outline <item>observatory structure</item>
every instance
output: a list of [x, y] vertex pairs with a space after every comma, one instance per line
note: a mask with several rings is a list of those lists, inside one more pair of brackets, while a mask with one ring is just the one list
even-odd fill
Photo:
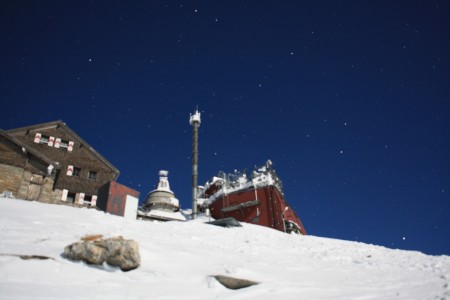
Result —
[[168, 177], [168, 171], [162, 170], [159, 173], [159, 181], [158, 185], [156, 189], [148, 193], [147, 197], [143, 204], [138, 211], [138, 217], [151, 219], [162, 220], [166, 221], [169, 220], [175, 220], [184, 221], [187, 219], [180, 213], [180, 206], [179, 201], [176, 197], [174, 193], [170, 188]]

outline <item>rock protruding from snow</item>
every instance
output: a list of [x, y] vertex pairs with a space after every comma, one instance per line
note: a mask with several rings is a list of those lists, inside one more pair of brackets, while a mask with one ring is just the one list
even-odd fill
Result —
[[229, 218], [225, 218], [212, 221], [208, 222], [205, 223], [207, 224], [214, 225], [228, 228], [233, 227], [242, 227], [242, 225], [236, 219], [232, 217], [227, 217]]
[[64, 252], [65, 257], [70, 259], [80, 261], [78, 260], [84, 261], [89, 264], [102, 265], [105, 261], [108, 265], [120, 267], [121, 271], [129, 271], [137, 268], [140, 264], [140, 260], [139, 247], [137, 242], [132, 240], [126, 240], [122, 237], [113, 237], [115, 238], [102, 239], [90, 241], [89, 240], [79, 241], [65, 247]]
[[248, 287], [259, 284], [259, 282], [256, 282], [244, 279], [235, 278], [223, 275], [215, 275], [214, 278], [224, 286], [230, 289], [234, 290]]

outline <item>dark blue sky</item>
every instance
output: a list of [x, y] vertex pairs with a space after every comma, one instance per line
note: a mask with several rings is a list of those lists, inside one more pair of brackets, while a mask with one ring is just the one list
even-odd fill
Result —
[[200, 132], [199, 180], [201, 184], [221, 170], [248, 169], [272, 159], [284, 185], [287, 199], [298, 213], [311, 235], [360, 241], [396, 248], [418, 250], [430, 254], [450, 254], [450, 5], [447, 1], [90, 1], [1, 1], [0, 6], [0, 89], [1, 110], [0, 128], [8, 129], [61, 119], [122, 172], [118, 181], [141, 192], [141, 200], [156, 186], [158, 169], [167, 169], [172, 187], [185, 209], [191, 205], [191, 129], [188, 121], [197, 104], [202, 113]]

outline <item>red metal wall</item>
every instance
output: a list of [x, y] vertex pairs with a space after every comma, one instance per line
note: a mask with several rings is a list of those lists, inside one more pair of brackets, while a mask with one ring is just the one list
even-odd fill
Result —
[[127, 195], [133, 196], [134, 197], [139, 198], [140, 193], [138, 191], [134, 190], [116, 182], [112, 181], [109, 184], [107, 203], [106, 208], [106, 212], [116, 215], [120, 216], [124, 216], [125, 211], [125, 207]]
[[[288, 204], [278, 190], [273, 186], [257, 189], [257, 195], [254, 190], [249, 190], [228, 194], [222, 196], [210, 205], [211, 214], [213, 218], [218, 219], [228, 217], [232, 217], [239, 221], [244, 222], [251, 223], [276, 229], [281, 231], [285, 231], [284, 219], [293, 221], [300, 226], [303, 234], [307, 234], [301, 221], [292, 209], [293, 208], [286, 209]], [[232, 206], [255, 200], [255, 198], [259, 200], [261, 204], [226, 212], [222, 212], [221, 208], [226, 208]]]

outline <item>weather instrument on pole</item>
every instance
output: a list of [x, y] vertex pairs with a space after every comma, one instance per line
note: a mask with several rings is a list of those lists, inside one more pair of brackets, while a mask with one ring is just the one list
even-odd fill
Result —
[[197, 215], [197, 195], [198, 173], [198, 129], [200, 125], [201, 121], [201, 115], [197, 108], [195, 113], [190, 115], [190, 121], [189, 119], [190, 124], [193, 128], [192, 151], [192, 205], [192, 219], [196, 219]]

